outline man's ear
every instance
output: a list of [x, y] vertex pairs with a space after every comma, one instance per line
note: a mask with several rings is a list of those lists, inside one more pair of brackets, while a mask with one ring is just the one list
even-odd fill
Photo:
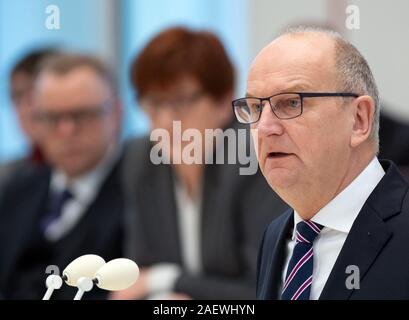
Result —
[[371, 133], [372, 127], [372, 123], [374, 118], [375, 110], [375, 104], [374, 100], [371, 96], [366, 95], [360, 96], [354, 100], [353, 105], [353, 117], [354, 115], [353, 124], [353, 130], [351, 138], [351, 147], [356, 147], [369, 139]]

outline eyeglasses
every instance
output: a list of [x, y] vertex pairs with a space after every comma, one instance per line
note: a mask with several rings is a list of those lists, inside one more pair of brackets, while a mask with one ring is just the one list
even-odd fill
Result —
[[258, 122], [261, 116], [264, 101], [268, 101], [272, 111], [279, 119], [292, 119], [298, 117], [302, 114], [304, 98], [323, 97], [352, 97], [357, 98], [359, 95], [352, 93], [326, 93], [304, 92], [286, 92], [263, 98], [254, 97], [235, 99], [237, 100], [232, 101], [233, 110], [237, 119], [241, 123], [250, 124]]
[[43, 125], [46, 129], [55, 129], [62, 120], [67, 119], [74, 123], [75, 125], [80, 126], [85, 126], [94, 120], [106, 114], [109, 110], [111, 105], [107, 102], [99, 106], [96, 106], [84, 108], [77, 110], [65, 112], [37, 112], [33, 114], [33, 117], [36, 122]]

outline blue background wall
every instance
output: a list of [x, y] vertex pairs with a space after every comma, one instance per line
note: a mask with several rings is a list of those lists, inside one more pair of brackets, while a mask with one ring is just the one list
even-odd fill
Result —
[[[39, 0], [0, 0], [0, 162], [8, 161], [25, 155], [28, 150], [26, 141], [21, 133], [10, 102], [8, 91], [8, 82], [9, 72], [17, 59], [33, 49], [48, 46], [56, 46], [73, 51], [78, 51], [95, 54], [104, 58], [113, 57], [109, 62], [117, 70], [125, 106], [123, 135], [125, 139], [131, 136], [143, 134], [148, 130], [149, 124], [146, 117], [138, 108], [134, 100], [134, 94], [129, 85], [128, 69], [130, 62], [141, 48], [150, 38], [164, 28], [173, 25], [182, 25], [194, 28], [207, 29], [219, 34], [238, 70], [238, 83], [244, 83], [245, 70], [248, 64], [247, 39], [246, 0], [149, 0], [55, 0], [51, 1]], [[45, 11], [49, 4], [57, 5], [60, 10], [61, 29], [57, 30], [48, 30], [45, 26], [47, 15]], [[114, 44], [115, 48], [107, 47], [107, 43]]]

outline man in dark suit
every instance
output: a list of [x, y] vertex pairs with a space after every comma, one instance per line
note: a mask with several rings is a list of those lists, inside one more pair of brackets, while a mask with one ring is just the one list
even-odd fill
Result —
[[335, 33], [327, 30], [299, 27], [283, 34], [262, 50], [253, 63], [247, 83], [247, 97], [233, 102], [238, 121], [252, 124], [253, 129], [257, 129], [258, 154], [260, 167], [269, 184], [292, 208], [271, 223], [265, 232], [258, 261], [257, 298], [262, 299], [306, 300], [311, 299], [409, 299], [409, 259], [405, 256], [408, 250], [409, 206], [408, 185], [394, 164], [388, 161], [378, 161], [379, 98], [374, 78], [367, 63], [358, 50]]
[[32, 90], [36, 71], [41, 61], [56, 53], [56, 50], [49, 48], [38, 50], [29, 53], [23, 57], [15, 64], [10, 73], [9, 83], [10, 95], [20, 127], [28, 142], [30, 148], [28, 157], [0, 164], [0, 199], [2, 196], [2, 185], [6, 184], [9, 176], [12, 176], [12, 173], [17, 171], [28, 162], [35, 164], [41, 164], [44, 160], [37, 146], [36, 146], [31, 114], [33, 109], [32, 106]]
[[[46, 160], [47, 165], [35, 165], [28, 162], [15, 172], [5, 187], [4, 196], [0, 203], [0, 290], [6, 299], [41, 299], [45, 291], [46, 268], [51, 265], [59, 266], [60, 272], [74, 259], [85, 254], [98, 254], [107, 261], [122, 256], [122, 228], [124, 207], [120, 173], [121, 151], [118, 141], [121, 111], [111, 74], [104, 64], [93, 57], [67, 54], [58, 54], [44, 61], [36, 78], [33, 94], [33, 113], [34, 129], [39, 147]], [[54, 299], [73, 299], [76, 289], [65, 286], [55, 293]], [[94, 289], [83, 298], [98, 298], [106, 296], [104, 292]]]
[[[257, 172], [257, 160], [254, 153], [250, 164], [255, 170], [249, 175], [240, 175], [240, 166], [237, 156], [235, 162], [230, 151], [237, 147], [238, 153], [250, 150], [240, 150], [240, 140], [237, 146], [238, 126], [230, 128], [233, 121], [230, 102], [234, 84], [233, 68], [219, 40], [212, 33], [191, 31], [183, 28], [174, 28], [164, 31], [152, 40], [135, 60], [132, 69], [132, 80], [142, 106], [149, 116], [152, 124], [152, 136], [139, 139], [130, 146], [124, 171], [127, 175], [126, 195], [131, 205], [127, 211], [127, 233], [128, 255], [141, 266], [141, 277], [131, 289], [112, 295], [113, 299], [255, 299], [256, 269], [256, 256], [265, 223], [284, 211], [287, 207], [269, 188], [261, 174]], [[221, 135], [205, 140], [205, 130], [219, 129]], [[180, 141], [178, 137], [185, 136], [191, 132], [194, 139]], [[223, 134], [229, 132], [234, 139], [223, 139]], [[215, 163], [220, 158], [225, 159], [219, 164]]]

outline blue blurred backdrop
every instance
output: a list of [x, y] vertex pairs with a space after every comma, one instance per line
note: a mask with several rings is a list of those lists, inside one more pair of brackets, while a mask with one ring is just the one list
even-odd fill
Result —
[[[0, 162], [8, 161], [25, 155], [27, 151], [27, 143], [21, 132], [11, 105], [8, 89], [8, 81], [10, 69], [19, 58], [33, 49], [52, 46], [67, 50], [95, 54], [107, 61], [117, 72], [125, 107], [124, 118], [123, 139], [145, 133], [149, 127], [147, 119], [135, 104], [134, 95], [129, 85], [128, 72], [130, 61], [150, 38], [165, 27], [176, 25], [182, 25], [194, 28], [207, 29], [214, 32], [221, 38], [236, 66], [238, 75], [237, 83], [243, 84], [249, 58], [247, 50], [247, 0], [148, 0], [34, 0], [0, 0]], [[60, 13], [60, 30], [47, 30], [45, 23], [48, 16], [46, 9], [50, 5], [56, 5]], [[243, 90], [242, 84], [237, 90]]]

